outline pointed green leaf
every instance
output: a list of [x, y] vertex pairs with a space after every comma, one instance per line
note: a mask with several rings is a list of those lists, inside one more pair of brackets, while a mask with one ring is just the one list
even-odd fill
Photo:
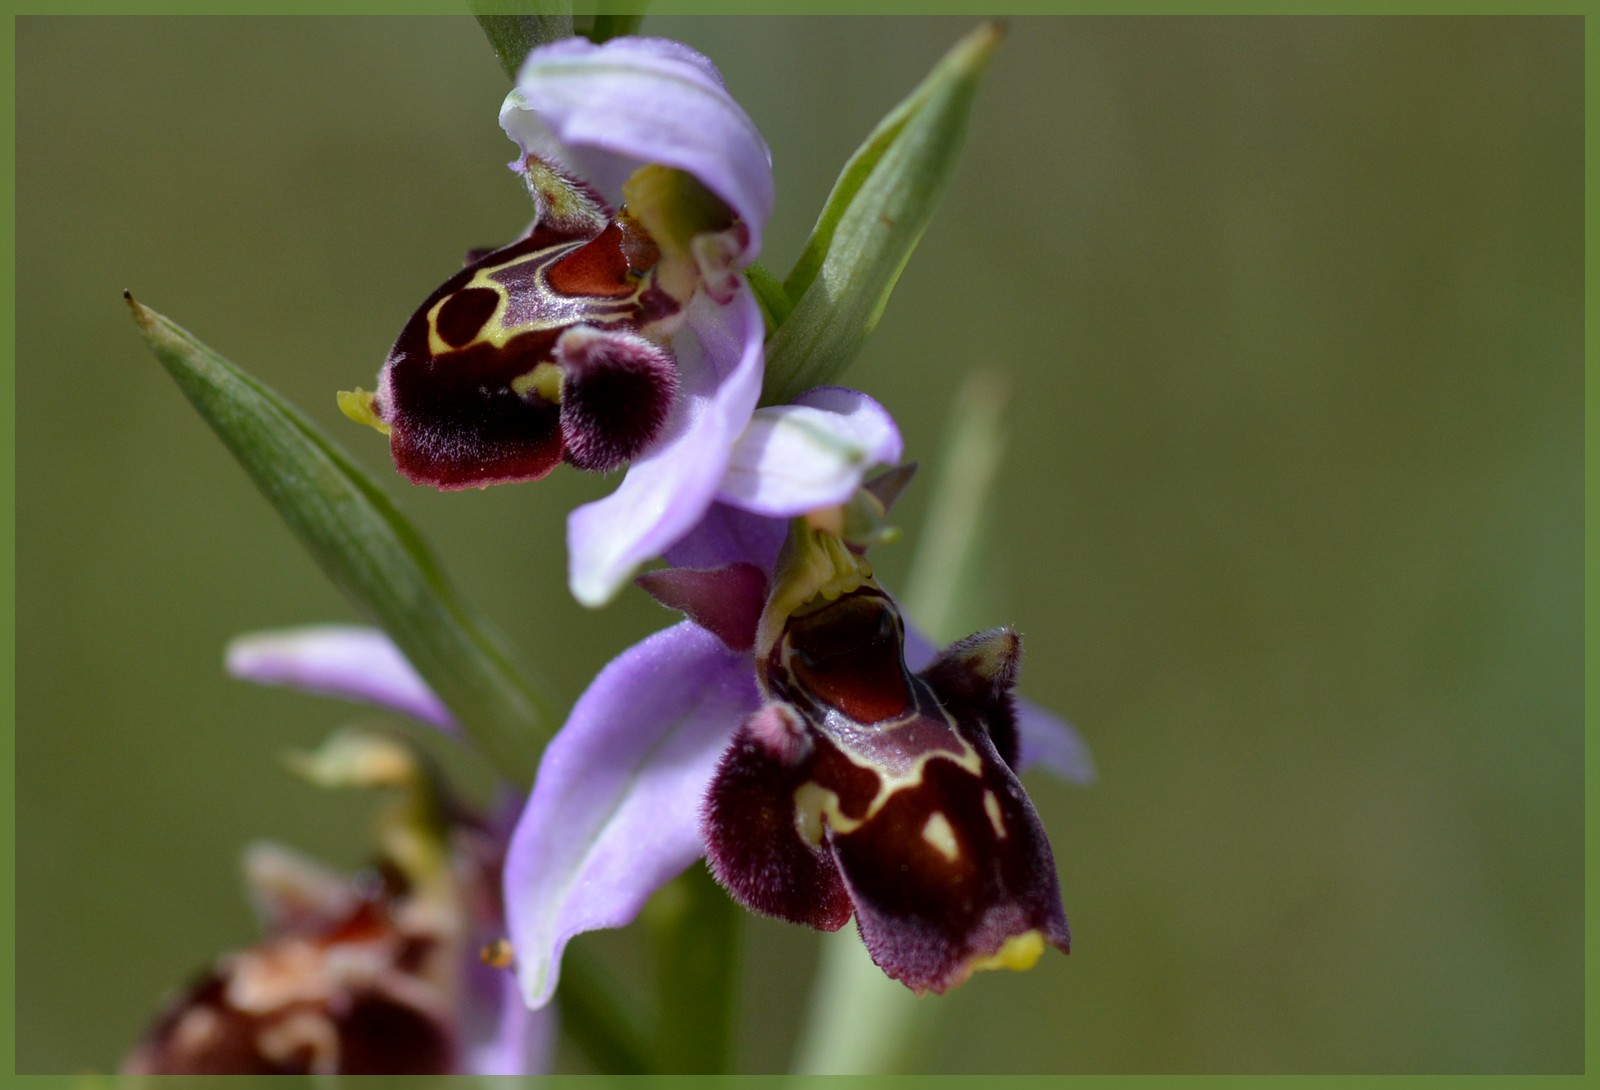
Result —
[[855, 356], [881, 315], [899, 275], [931, 219], [939, 197], [956, 164], [979, 79], [1004, 33], [998, 24], [988, 22], [960, 41], [911, 94], [884, 119], [844, 167], [800, 259], [783, 286], [794, 308], [769, 340], [763, 404], [785, 403], [806, 389], [833, 381]]
[[187, 396], [336, 585], [364, 613], [383, 628], [456, 717], [479, 750], [508, 782], [525, 788], [531, 781], [540, 751], [553, 728], [542, 688], [517, 667], [502, 635], [453, 588], [427, 544], [386, 495], [345, 455], [288, 402], [165, 318], [128, 297], [127, 301], [148, 344]]
[[469, 6], [489, 41], [504, 71], [514, 81], [521, 65], [531, 48], [574, 35], [572, 0], [469, 0]]

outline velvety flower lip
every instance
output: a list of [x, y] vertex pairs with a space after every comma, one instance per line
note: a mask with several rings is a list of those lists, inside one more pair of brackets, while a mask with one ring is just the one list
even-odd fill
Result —
[[[573, 934], [629, 922], [654, 890], [705, 852], [696, 814], [701, 796], [737, 727], [761, 708], [749, 647], [730, 648], [701, 627], [687, 620], [657, 633], [624, 653], [597, 676], [550, 748], [508, 854], [505, 900], [521, 979], [521, 997], [546, 1003], [558, 980], [560, 954]], [[354, 626], [326, 625], [240, 636], [229, 661], [235, 675], [261, 683], [292, 685], [322, 695], [369, 702], [451, 731], [454, 721], [383, 632]], [[717, 503], [700, 526], [673, 550], [684, 563], [703, 568], [752, 559], [769, 572], [782, 536], [783, 522]], [[1072, 782], [1090, 783], [1095, 775], [1085, 744], [1066, 722], [1021, 698], [1017, 699], [1018, 771], [1037, 765]], [[473, 1050], [475, 1068], [490, 1074], [529, 1044], [524, 1034], [546, 1032], [541, 1023], [518, 1027], [515, 1012], [502, 1010], [506, 1032]], [[912, 671], [923, 671], [938, 655], [932, 642], [906, 628], [906, 660]], [[588, 823], [600, 830], [595, 843], [583, 852], [575, 829]], [[596, 794], [595, 785], [616, 784], [637, 774], [633, 789]], [[585, 877], [552, 889], [551, 874]]]
[[770, 153], [754, 123], [728, 93], [714, 64], [682, 43], [658, 38], [620, 37], [599, 45], [577, 37], [537, 48], [528, 55], [500, 112], [501, 126], [523, 152], [559, 165], [595, 187], [615, 208], [621, 204], [622, 185], [640, 164], [659, 163], [691, 174], [733, 209], [749, 231], [744, 253], [746, 260], [758, 253], [775, 198]]
[[740, 725], [705, 796], [703, 826], [711, 871], [737, 900], [756, 911], [831, 931], [853, 916], [870, 955], [884, 972], [916, 991], [944, 991], [984, 968], [1028, 969], [1050, 944], [1066, 952], [1071, 942], [1051, 850], [1043, 825], [1017, 778], [1017, 722], [1012, 695], [1021, 655], [1021, 638], [1008, 627], [980, 633], [945, 648], [927, 669], [912, 673], [904, 660], [904, 623], [895, 602], [877, 585], [867, 562], [834, 535], [796, 522], [781, 555], [753, 649], [763, 707]]

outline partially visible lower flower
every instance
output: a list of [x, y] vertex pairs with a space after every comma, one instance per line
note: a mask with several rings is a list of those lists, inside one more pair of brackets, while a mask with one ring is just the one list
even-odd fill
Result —
[[374, 865], [353, 877], [338, 873], [274, 844], [257, 844], [245, 854], [246, 881], [265, 933], [258, 944], [221, 957], [167, 1008], [123, 1065], [125, 1074], [517, 1074], [544, 1070], [552, 1040], [550, 1014], [527, 1010], [504, 973], [489, 975], [477, 956], [481, 943], [502, 931], [498, 882], [503, 842], [495, 832], [461, 814], [445, 815], [435, 788], [413, 752], [386, 737], [345, 734], [299, 763], [307, 775], [323, 784], [399, 787], [403, 797], [380, 824], [380, 846]]

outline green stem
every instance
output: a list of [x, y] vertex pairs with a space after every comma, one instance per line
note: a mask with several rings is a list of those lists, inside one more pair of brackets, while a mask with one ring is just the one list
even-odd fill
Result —
[[738, 988], [741, 911], [703, 868], [695, 867], [669, 884], [651, 902], [647, 918], [657, 954], [658, 1017], [654, 1052], [660, 1074], [726, 1074], [731, 1071]]
[[616, 1074], [643, 1074], [653, 1072], [650, 1047], [645, 1033], [599, 964], [581, 944], [568, 946], [563, 958], [561, 983], [555, 996], [561, 1013], [563, 1031], [602, 1072]]

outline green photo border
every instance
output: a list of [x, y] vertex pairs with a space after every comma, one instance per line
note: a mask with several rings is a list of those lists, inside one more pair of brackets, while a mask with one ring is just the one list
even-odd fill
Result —
[[[1002, 4], [954, 0], [907, 2], [836, 0], [778, 3], [767, 0], [654, 0], [647, 11], [659, 14], [926, 14], [962, 15], [1029, 14], [1268, 14], [1596, 15], [1600, 0], [1520, 4], [1459, 0], [1309, 2], [1234, 2], [1203, 5], [1141, 0], [1120, 3], [1020, 0]], [[0, 229], [5, 255], [0, 324], [8, 333], [0, 363], [0, 427], [4, 432], [5, 461], [0, 470], [0, 516], [7, 578], [0, 599], [7, 623], [0, 632], [0, 685], [10, 697], [5, 707], [3, 758], [9, 834], [0, 840], [0, 914], [0, 976], [5, 995], [15, 997], [15, 776], [16, 497], [15, 198], [16, 115], [14, 92], [3, 104], [6, 166], [5, 213]], [[1600, 595], [1592, 588], [1593, 543], [1600, 538], [1600, 520], [1593, 502], [1595, 482], [1600, 480], [1600, 445], [1593, 428], [1600, 405], [1593, 331], [1600, 316], [1600, 266], [1595, 257], [1600, 229], [1600, 140], [1600, 19], [1585, 18], [1586, 190], [1586, 385], [1585, 636], [1589, 648], [1600, 648]], [[32, 15], [161, 14], [329, 14], [464, 13], [465, 4], [426, 0], [337, 0], [271, 0], [234, 6], [215, 0], [168, 0], [144, 4], [68, 1], [17, 5], [1, 23], [5, 86], [15, 88], [16, 19]], [[754, 1090], [899, 1090], [986, 1085], [992, 1080], [975, 1077], [609, 1077], [550, 1076], [525, 1079], [474, 1079], [480, 1084], [536, 1084], [543, 1090], [587, 1090], [611, 1080], [644, 1090], [700, 1090], [710, 1084]], [[1586, 997], [1596, 992], [1600, 938], [1594, 907], [1600, 887], [1600, 804], [1593, 789], [1600, 769], [1593, 707], [1585, 702], [1586, 842]], [[126, 1079], [86, 1074], [63, 1076], [13, 1076], [16, 1085], [43, 1090], [82, 1090], [118, 1084], [238, 1090], [256, 1079]], [[1007, 1076], [1005, 1084], [1018, 1090], [1113, 1085], [1119, 1088], [1181, 1081], [1190, 1086], [1234, 1086], [1238, 1076]], [[1466, 1081], [1467, 1075], [1361, 1076], [1360, 1086], [1386, 1090]], [[1255, 1076], [1251, 1085], [1333, 1090], [1350, 1084], [1350, 1076]], [[1471, 1087], [1517, 1088], [1572, 1083], [1583, 1076], [1508, 1076], [1471, 1076]], [[367, 1078], [361, 1086], [411, 1090], [457, 1083], [455, 1078]], [[16, 1049], [14, 1020], [0, 1019], [0, 1071], [14, 1072]], [[1588, 1006], [1585, 1068], [1593, 1069], [1600, 1044], [1600, 1021]], [[585, 11], [627, 12], [638, 4], [579, 3]], [[1592, 652], [1586, 664], [1586, 692], [1600, 679], [1600, 665]], [[338, 1080], [318, 1079], [314, 1085], [327, 1086]]]

